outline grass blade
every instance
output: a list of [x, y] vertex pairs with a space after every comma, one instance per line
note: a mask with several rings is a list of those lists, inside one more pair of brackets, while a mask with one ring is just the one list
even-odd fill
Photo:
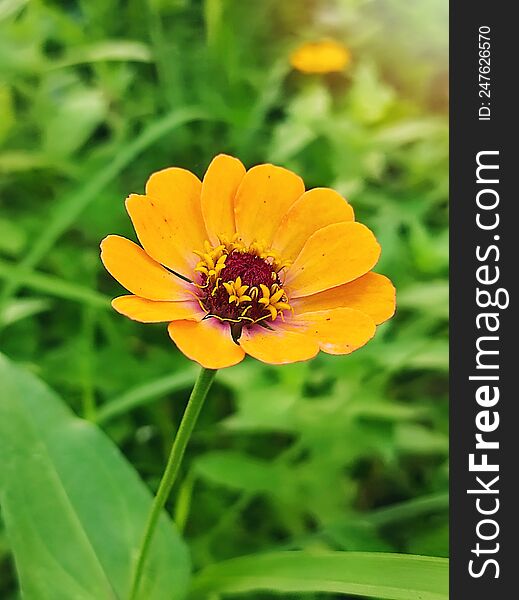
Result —
[[311, 553], [304, 551], [245, 556], [206, 567], [195, 579], [192, 589], [192, 598], [206, 598], [208, 594], [241, 594], [256, 591], [267, 591], [291, 593], [326, 592], [379, 598], [389, 600], [448, 600], [448, 560], [440, 558], [398, 554], [341, 552]]

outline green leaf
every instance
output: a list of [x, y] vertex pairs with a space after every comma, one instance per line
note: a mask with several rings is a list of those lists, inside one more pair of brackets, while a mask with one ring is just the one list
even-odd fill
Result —
[[362, 64], [358, 66], [353, 78], [353, 85], [349, 93], [348, 97], [352, 114], [359, 122], [371, 124], [381, 120], [385, 115], [389, 109], [394, 99], [395, 94], [393, 90], [384, 83], [379, 77], [373, 64]]
[[206, 598], [209, 593], [222, 594], [233, 594], [264, 590], [279, 592], [325, 592], [373, 597], [390, 600], [448, 600], [448, 560], [440, 558], [398, 554], [342, 552], [313, 553], [298, 551], [254, 555], [233, 559], [207, 567], [195, 578], [192, 590], [193, 598]]
[[[33, 171], [47, 169], [55, 169], [64, 172], [68, 169], [58, 160], [54, 157], [38, 152], [19, 150], [12, 150], [0, 153], [0, 174], [17, 175]], [[2, 238], [2, 247], [6, 244]]]
[[150, 48], [145, 44], [137, 41], [127, 40], [106, 40], [97, 43], [71, 49], [65, 58], [52, 64], [51, 68], [56, 68], [69, 67], [75, 65], [89, 63], [108, 61], [124, 61], [151, 62], [153, 58]]
[[18, 12], [24, 5], [28, 3], [29, 0], [2, 0], [0, 3], [0, 22], [12, 16]]
[[410, 500], [378, 509], [365, 516], [367, 520], [375, 526], [380, 527], [408, 520], [415, 519], [434, 512], [448, 511], [449, 505], [449, 492], [444, 492], [425, 496], [410, 499]]
[[[100, 600], [127, 597], [131, 572], [151, 501], [150, 494], [135, 472], [107, 437], [95, 426], [74, 416], [58, 397], [35, 377], [0, 355], [0, 504], [14, 556], [24, 598], [38, 600]], [[186, 550], [172, 524], [164, 517], [155, 537], [149, 564], [143, 582], [141, 599], [182, 599], [185, 595], [189, 574], [189, 563]]]
[[401, 291], [398, 296], [398, 305], [400, 309], [405, 308], [425, 312], [435, 317], [447, 318], [449, 311], [449, 288], [448, 281], [444, 280], [434, 280], [425, 282], [421, 281]]
[[30, 298], [26, 298], [19, 299], [17, 298], [5, 306], [0, 311], [0, 325], [5, 326], [10, 325], [16, 322], [43, 312], [49, 309], [51, 303], [46, 299]]
[[[27, 236], [21, 225], [5, 218], [0, 218], [0, 253], [4, 253], [10, 255], [15, 256], [20, 254], [24, 247], [26, 242]], [[2, 169], [2, 156], [0, 153], [0, 173]]]
[[72, 154], [87, 141], [95, 129], [103, 120], [106, 116], [108, 105], [107, 99], [100, 90], [86, 88], [78, 85], [69, 90], [56, 92], [59, 99], [52, 108], [52, 112], [46, 116], [43, 138], [43, 143], [45, 154], [51, 156], [67, 157]]
[[79, 302], [87, 305], [99, 308], [110, 308], [110, 301], [109, 297], [103, 295], [89, 288], [66, 281], [60, 278], [42, 273], [38, 273], [31, 271], [20, 270], [17, 265], [0, 259], [0, 279], [7, 279], [9, 283], [18, 282], [34, 290], [56, 297]]
[[230, 450], [231, 451], [217, 451], [209, 452], [197, 459], [195, 468], [198, 475], [209, 481], [234, 489], [243, 490], [248, 492], [273, 491], [282, 490], [284, 470], [272, 461], [268, 462], [239, 452]]
[[188, 368], [183, 370], [154, 380], [131, 389], [101, 407], [97, 414], [96, 421], [100, 424], [108, 421], [127, 412], [152, 402], [157, 399], [193, 386], [196, 376], [196, 369]]
[[0, 113], [3, 117], [0, 121], [0, 144], [2, 144], [15, 123], [15, 113], [13, 97], [11, 90], [7, 85], [0, 83]]
[[395, 446], [405, 453], [422, 454], [437, 454], [444, 455], [448, 454], [449, 444], [448, 436], [438, 431], [432, 430], [422, 425], [409, 423], [402, 423], [397, 426], [395, 437]]

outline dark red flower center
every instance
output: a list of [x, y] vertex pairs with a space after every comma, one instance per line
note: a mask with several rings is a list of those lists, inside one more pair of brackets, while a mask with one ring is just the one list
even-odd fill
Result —
[[266, 327], [279, 316], [283, 319], [283, 312], [292, 310], [280, 279], [280, 272], [290, 264], [283, 262], [277, 254], [263, 244], [253, 241], [250, 246], [245, 245], [237, 234], [230, 241], [221, 236], [219, 245], [213, 246], [206, 241], [203, 251], [194, 252], [200, 259], [195, 269], [197, 276], [198, 298], [201, 306], [207, 313], [206, 318], [216, 318], [229, 323], [231, 336], [237, 344], [244, 326], [249, 327], [257, 324]]
[[[202, 274], [201, 291], [201, 303], [210, 315], [218, 317], [223, 320], [236, 321], [245, 321], [250, 323], [267, 318], [270, 314], [263, 304], [258, 303], [257, 299], [262, 297], [261, 284], [270, 289], [274, 283], [280, 285], [279, 276], [273, 271], [272, 266], [265, 260], [256, 255], [235, 250], [227, 256], [225, 266], [216, 280]], [[240, 278], [242, 286], [247, 286], [246, 295], [252, 295], [251, 299], [243, 302], [229, 302], [230, 295], [223, 283], [235, 282]]]

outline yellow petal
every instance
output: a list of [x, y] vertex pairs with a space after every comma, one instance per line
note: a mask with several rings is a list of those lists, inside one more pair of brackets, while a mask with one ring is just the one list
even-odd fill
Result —
[[319, 350], [318, 342], [311, 336], [284, 328], [276, 327], [273, 331], [256, 326], [248, 330], [244, 328], [239, 341], [241, 346], [246, 353], [257, 359], [270, 364], [284, 364], [307, 360], [315, 356]]
[[274, 235], [283, 217], [290, 207], [304, 192], [304, 183], [300, 177], [288, 170], [269, 164], [265, 164], [254, 167], [248, 171], [243, 178], [236, 195], [235, 206], [236, 229], [246, 244], [250, 244], [255, 239], [270, 245]]
[[243, 359], [245, 354], [242, 348], [233, 342], [228, 325], [220, 322], [212, 318], [200, 322], [186, 321], [174, 321], [167, 327], [170, 336], [181, 351], [189, 358], [197, 362], [205, 368], [214, 369], [219, 369], [235, 365]]
[[190, 285], [168, 271], [151, 258], [136, 244], [125, 238], [111, 234], [101, 242], [101, 259], [105, 267], [114, 278], [123, 286], [135, 295], [152, 300], [169, 300], [174, 301], [192, 299], [193, 297], [190, 291]]
[[300, 46], [291, 54], [290, 59], [291, 65], [296, 69], [304, 73], [317, 73], [319, 74], [342, 71], [351, 61], [351, 55], [348, 49], [342, 44], [333, 40], [321, 40], [323, 41], [309, 42], [305, 43]]
[[328, 188], [315, 188], [304, 193], [292, 206], [283, 218], [274, 238], [273, 247], [284, 260], [295, 260], [310, 236], [318, 230], [330, 224], [355, 220], [352, 206], [337, 192]]
[[246, 172], [245, 168], [239, 160], [228, 155], [220, 154], [213, 159], [206, 172], [203, 181], [201, 195], [201, 206], [203, 216], [210, 241], [214, 244], [218, 244], [218, 235], [224, 235], [230, 240], [235, 233], [234, 202], [238, 187]]
[[390, 318], [395, 313], [395, 288], [388, 278], [377, 273], [369, 272], [355, 280], [319, 293], [293, 300], [292, 306], [296, 314], [303, 312], [317, 311], [341, 307], [345, 307], [355, 309], [369, 315], [378, 325]]
[[380, 253], [380, 247], [373, 234], [366, 226], [356, 222], [343, 222], [326, 226], [316, 232], [310, 237], [287, 273], [284, 287], [289, 289], [289, 297], [294, 298], [310, 295], [354, 280], [371, 270], [378, 260]]
[[317, 340], [320, 350], [330, 354], [348, 354], [364, 345], [374, 336], [376, 329], [373, 319], [365, 313], [348, 308], [336, 308], [328, 310], [304, 313], [293, 318], [293, 325], [295, 329]]
[[196, 176], [184, 169], [170, 168], [153, 174], [148, 181], [146, 187], [146, 196], [132, 195], [126, 200], [126, 206], [139, 240], [149, 255], [158, 262], [191, 279], [194, 268], [199, 260], [193, 251], [202, 249], [207, 238], [200, 205], [201, 182]]
[[204, 317], [205, 313], [200, 307], [196, 300], [178, 301], [173, 302], [148, 300], [137, 296], [128, 295], [115, 298], [112, 302], [112, 307], [118, 312], [131, 319], [144, 323], [148, 323], [169, 322], [177, 320], [188, 320], [199, 321]]

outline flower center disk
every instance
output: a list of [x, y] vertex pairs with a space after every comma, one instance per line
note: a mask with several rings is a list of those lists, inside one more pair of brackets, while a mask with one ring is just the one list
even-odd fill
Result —
[[198, 300], [209, 317], [214, 317], [230, 323], [233, 336], [237, 339], [243, 325], [251, 325], [257, 323], [268, 327], [268, 321], [273, 321], [279, 316], [283, 319], [283, 311], [291, 310], [286, 293], [283, 288], [280, 276], [283, 269], [287, 267], [288, 263], [281, 261], [277, 255], [262, 244], [255, 242], [247, 247], [235, 236], [232, 242], [224, 241], [214, 248], [206, 241], [205, 252], [196, 252], [200, 259], [195, 270], [200, 274], [199, 293]]

